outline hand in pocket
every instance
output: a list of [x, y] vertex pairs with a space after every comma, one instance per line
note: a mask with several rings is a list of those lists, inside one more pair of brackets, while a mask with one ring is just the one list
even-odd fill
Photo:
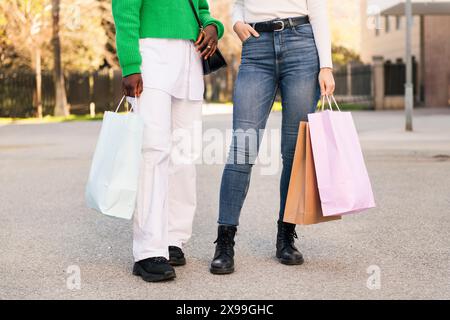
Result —
[[251, 36], [258, 37], [260, 36], [258, 32], [252, 27], [248, 24], [243, 22], [238, 22], [234, 25], [233, 29], [238, 36], [242, 42], [244, 42], [250, 38]]

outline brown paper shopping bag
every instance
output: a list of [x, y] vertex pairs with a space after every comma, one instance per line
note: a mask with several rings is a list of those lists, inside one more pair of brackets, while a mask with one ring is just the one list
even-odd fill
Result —
[[321, 204], [317, 183], [308, 124], [309, 123], [301, 121], [296, 146], [286, 204], [284, 215], [284, 222], [303, 225], [315, 224], [340, 219], [340, 216], [323, 217], [322, 213]]

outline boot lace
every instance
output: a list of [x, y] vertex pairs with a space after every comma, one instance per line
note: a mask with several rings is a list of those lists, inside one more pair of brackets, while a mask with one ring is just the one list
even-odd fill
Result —
[[231, 257], [233, 254], [233, 246], [234, 244], [232, 238], [228, 235], [225, 236], [217, 238], [215, 242], [214, 240], [214, 244], [217, 244], [217, 248], [219, 249], [221, 253], [225, 253], [227, 255]]
[[153, 262], [158, 263], [166, 263], [169, 261], [164, 257], [155, 257], [151, 259]]
[[298, 239], [298, 236], [295, 230], [290, 230], [286, 228], [285, 228], [282, 233], [282, 239], [285, 245], [288, 245], [292, 247], [294, 245], [295, 241], [294, 239]]

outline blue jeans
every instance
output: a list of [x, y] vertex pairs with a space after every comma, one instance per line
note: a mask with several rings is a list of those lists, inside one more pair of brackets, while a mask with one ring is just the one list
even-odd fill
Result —
[[239, 222], [239, 217], [249, 186], [252, 167], [255, 162], [266, 123], [276, 96], [277, 90], [280, 89], [282, 104], [281, 152], [283, 165], [280, 184], [280, 202], [279, 219], [283, 218], [292, 165], [300, 121], [307, 121], [307, 114], [314, 112], [320, 95], [320, 90], [318, 81], [319, 65], [319, 60], [311, 24], [306, 24], [293, 28], [289, 28], [279, 32], [262, 32], [259, 38], [251, 37], [243, 43], [241, 64], [234, 91], [233, 134], [233, 138], [227, 162], [224, 169], [221, 185], [218, 224], [238, 226]]

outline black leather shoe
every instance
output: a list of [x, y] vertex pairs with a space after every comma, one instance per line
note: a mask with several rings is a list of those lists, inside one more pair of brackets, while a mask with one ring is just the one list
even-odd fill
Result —
[[295, 229], [295, 224], [286, 223], [282, 221], [278, 221], [278, 228], [276, 248], [277, 248], [276, 255], [278, 259], [282, 264], [291, 265], [301, 265], [304, 261], [302, 254], [297, 249], [294, 244], [296, 238], [298, 238]]
[[234, 272], [234, 247], [235, 243], [234, 239], [237, 228], [234, 226], [229, 226], [219, 225], [218, 230], [218, 235], [217, 240], [213, 243], [216, 243], [216, 247], [214, 257], [211, 263], [210, 268], [210, 272], [214, 274], [229, 274]]
[[169, 246], [169, 264], [173, 266], [182, 266], [186, 264], [186, 260], [183, 252], [181, 248], [174, 246]]
[[175, 271], [166, 258], [162, 257], [153, 257], [149, 258], [135, 262], [133, 269], [133, 275], [140, 276], [142, 277], [142, 279], [148, 282], [156, 282], [170, 280], [176, 277]]

